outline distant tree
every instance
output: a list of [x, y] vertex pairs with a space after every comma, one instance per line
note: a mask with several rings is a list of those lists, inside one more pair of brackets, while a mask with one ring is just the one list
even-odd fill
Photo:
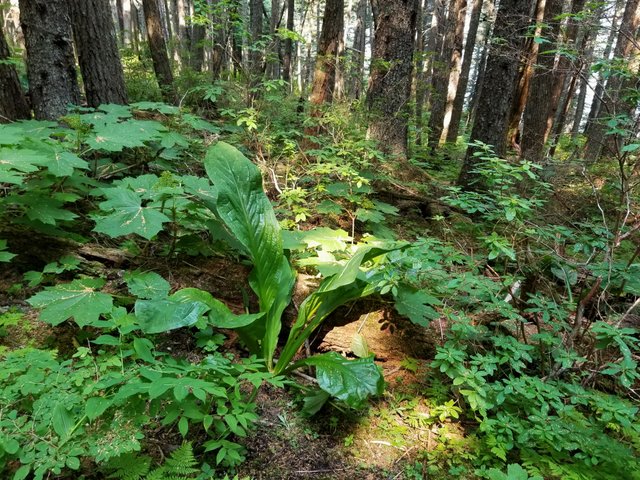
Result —
[[9, 62], [10, 58], [10, 50], [3, 31], [3, 22], [0, 21], [0, 85], [3, 85], [0, 89], [0, 123], [4, 123], [20, 119], [26, 119], [30, 118], [30, 109], [20, 85], [19, 79], [14, 65]]
[[342, 52], [343, 48], [344, 16], [344, 0], [327, 0], [325, 6], [323, 18], [322, 29], [318, 43], [318, 50], [315, 67], [313, 85], [310, 100], [311, 103], [316, 105], [332, 101], [336, 84], [336, 71], [338, 67], [338, 59]]
[[88, 106], [95, 107], [106, 103], [127, 104], [127, 97], [123, 71], [118, 49], [113, 20], [109, 0], [70, 0], [69, 4], [71, 13], [75, 43]]
[[146, 28], [152, 60], [156, 77], [161, 89], [164, 100], [169, 103], [176, 103], [177, 97], [174, 86], [173, 74], [171, 68], [167, 51], [166, 43], [164, 38], [161, 18], [158, 4], [158, 0], [142, 0]]
[[548, 123], [554, 119], [550, 115], [552, 107], [548, 100], [552, 94], [555, 81], [554, 69], [557, 45], [559, 47], [557, 39], [560, 29], [560, 21], [559, 16], [562, 12], [564, 0], [546, 0], [543, 20], [545, 27], [541, 32], [541, 36], [549, 41], [548, 46], [539, 51], [524, 112], [521, 145], [521, 154], [523, 158], [535, 162], [541, 162], [544, 156], [545, 143], [551, 127]]
[[622, 122], [621, 127], [628, 126], [634, 121], [633, 117], [637, 102], [637, 93], [634, 92], [638, 65], [632, 58], [636, 58], [640, 50], [638, 46], [640, 21], [640, 0], [627, 0], [618, 35], [614, 53], [613, 73], [609, 78], [604, 92], [602, 106], [588, 133], [588, 138], [584, 150], [584, 159], [590, 163], [597, 161], [606, 145], [606, 153], [611, 154], [620, 153], [620, 136], [616, 134], [605, 138], [608, 128], [606, 123], [609, 118], [618, 117]]
[[[446, 139], [447, 132], [460, 74], [462, 58], [463, 38], [467, 0], [455, 0], [450, 3], [446, 23], [443, 46], [437, 63], [434, 67], [433, 82], [433, 92], [431, 96], [431, 110], [429, 122], [429, 145], [432, 149], [438, 146], [442, 140]], [[446, 114], [448, 109], [448, 118]]]
[[[284, 44], [283, 65], [283, 79], [288, 82], [291, 82], [292, 77], [293, 59], [293, 39], [288, 35], [285, 40]], [[286, 29], [289, 31], [294, 31], [295, 0], [287, 0], [287, 7], [286, 5], [287, 12]]]
[[254, 83], [262, 76], [263, 70], [263, 61], [262, 48], [259, 43], [262, 39], [263, 31], [263, 0], [249, 0], [250, 10], [250, 19], [249, 23], [251, 40], [250, 41], [249, 66], [251, 75]]
[[456, 90], [454, 102], [451, 106], [451, 112], [446, 137], [446, 142], [455, 142], [458, 136], [463, 110], [466, 91], [469, 83], [469, 79], [472, 63], [475, 44], [479, 26], [482, 8], [483, 0], [473, 0], [473, 3], [467, 35], [464, 48], [464, 55], [461, 68], [459, 80]]
[[79, 103], [80, 98], [72, 40], [71, 24], [67, 0], [19, 0], [20, 20], [25, 39], [25, 44], [27, 55], [27, 74], [29, 82], [29, 90], [35, 117], [39, 119], [56, 119], [66, 114], [68, 105]]
[[368, 131], [368, 137], [376, 141], [384, 152], [400, 158], [407, 158], [408, 122], [410, 111], [408, 103], [410, 98], [418, 4], [417, 0], [371, 0], [374, 24], [374, 36], [372, 52], [371, 70], [367, 95], [367, 104], [370, 116]]
[[[504, 156], [507, 152], [507, 137], [511, 108], [516, 95], [522, 40], [529, 24], [531, 0], [501, 0], [497, 15], [483, 80], [483, 86], [479, 96], [477, 110], [471, 134], [471, 141], [479, 141], [493, 146], [497, 156]], [[464, 188], [471, 188], [475, 178], [473, 171], [476, 160], [473, 147], [468, 147], [462, 169], [458, 181]]]

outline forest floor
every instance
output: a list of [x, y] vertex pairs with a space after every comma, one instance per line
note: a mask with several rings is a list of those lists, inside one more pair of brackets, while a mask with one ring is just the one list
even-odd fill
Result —
[[[236, 439], [245, 446], [247, 459], [238, 470], [239, 478], [264, 479], [387, 479], [424, 478], [424, 463], [413, 464], [443, 440], [438, 437], [459, 438], [464, 434], [461, 427], [448, 421], [434, 425], [424, 393], [429, 387], [426, 361], [433, 358], [435, 347], [443, 338], [445, 325], [436, 321], [426, 330], [413, 324], [396, 313], [392, 305], [376, 300], [366, 299], [336, 310], [308, 345], [308, 352], [336, 351], [351, 357], [351, 343], [356, 332], [364, 337], [384, 374], [387, 387], [383, 396], [371, 401], [363, 412], [345, 411], [329, 406], [312, 418], [300, 416], [301, 397], [296, 390], [262, 386], [256, 399], [259, 421], [246, 439]], [[68, 254], [82, 260], [81, 268], [100, 273], [108, 282], [106, 289], [118, 290], [124, 273], [129, 270], [156, 271], [170, 282], [173, 290], [188, 287], [195, 287], [211, 292], [238, 313], [242, 311], [249, 268], [230, 259], [213, 257], [208, 259], [183, 257], [170, 260], [127, 256], [121, 251], [97, 244], [77, 245], [38, 236], [9, 240], [21, 254], [13, 263], [0, 265], [0, 313], [13, 309], [20, 311], [27, 322], [5, 328], [0, 337], [0, 345], [10, 349], [27, 347], [56, 349], [64, 356], [72, 354], [79, 345], [87, 344], [88, 333], [69, 321], [55, 327], [37, 320], [39, 314], [24, 301], [40, 288], [11, 288], [21, 283], [24, 273], [31, 270], [41, 271], [46, 264]], [[179, 330], [163, 336], [156, 348], [196, 362], [201, 354], [188, 331]], [[182, 441], [178, 434], [163, 429], [148, 432], [146, 443], [150, 454], [161, 460]], [[294, 319], [296, 298], [302, 298], [314, 279], [301, 273], [298, 280], [293, 304], [285, 314], [289, 322]], [[228, 331], [224, 349], [235, 356], [246, 356], [233, 332]], [[309, 379], [303, 374], [297, 380], [304, 384]], [[55, 281], [65, 281], [64, 274]]]

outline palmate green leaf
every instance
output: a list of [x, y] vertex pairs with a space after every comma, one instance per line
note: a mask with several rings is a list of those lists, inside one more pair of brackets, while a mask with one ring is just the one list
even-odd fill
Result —
[[207, 151], [205, 166], [208, 175], [213, 182], [217, 195], [216, 211], [227, 227], [243, 246], [255, 266], [250, 277], [250, 285], [258, 297], [261, 311], [266, 313], [264, 319], [256, 322], [248, 329], [238, 331], [242, 338], [254, 352], [260, 347], [268, 367], [271, 368], [273, 356], [281, 327], [281, 314], [290, 301], [292, 288], [295, 280], [295, 274], [283, 252], [280, 228], [271, 205], [262, 188], [262, 179], [259, 169], [234, 147], [224, 142], [219, 142]]
[[421, 290], [417, 290], [406, 286], [399, 286], [398, 293], [395, 298], [395, 307], [398, 312], [410, 319], [413, 323], [427, 327], [431, 321], [439, 318], [439, 314], [432, 306], [438, 306], [442, 304], [437, 298]]
[[97, 291], [105, 285], [105, 279], [81, 279], [65, 284], [61, 284], [54, 287], [49, 287], [28, 299], [27, 302], [34, 307], [43, 309], [40, 315], [40, 320], [55, 326], [73, 317], [76, 323], [81, 327], [95, 323], [101, 315], [110, 312], [113, 306], [112, 297], [107, 294]]
[[69, 176], [73, 174], [75, 168], [88, 170], [88, 163], [73, 153], [65, 149], [58, 143], [51, 143], [51, 141], [44, 141], [29, 138], [20, 145], [24, 148], [36, 153], [39, 158], [37, 164], [45, 167], [53, 175], [58, 177]]
[[120, 152], [125, 148], [144, 147], [146, 142], [160, 139], [166, 129], [160, 122], [141, 120], [127, 120], [120, 123], [101, 123], [96, 125], [91, 136], [85, 141], [93, 150], [102, 150], [110, 152]]
[[100, 204], [101, 211], [112, 212], [105, 216], [95, 218], [96, 224], [94, 231], [116, 237], [135, 233], [149, 240], [157, 234], [163, 228], [163, 224], [170, 221], [169, 217], [151, 207], [143, 207], [141, 198], [134, 192], [124, 188], [116, 187], [102, 190], [108, 199]]
[[49, 138], [54, 129], [58, 127], [58, 122], [46, 121], [31, 120], [27, 121], [22, 121], [6, 124], [0, 124], [0, 145], [21, 145], [26, 138], [37, 139], [42, 139]]
[[132, 271], [125, 274], [124, 279], [127, 284], [130, 293], [135, 296], [142, 299], [147, 299], [166, 298], [170, 290], [170, 284], [165, 279], [155, 272], [148, 272]]
[[43, 160], [39, 152], [29, 149], [4, 148], [0, 150], [0, 183], [22, 184], [23, 175], [37, 171], [42, 164]]
[[330, 352], [324, 354], [312, 356], [301, 361], [298, 365], [310, 365], [316, 367], [316, 376], [319, 387], [333, 397], [343, 401], [351, 407], [358, 408], [371, 396], [382, 394], [384, 387], [384, 380], [380, 370], [371, 357], [352, 360], [347, 359], [335, 352]]

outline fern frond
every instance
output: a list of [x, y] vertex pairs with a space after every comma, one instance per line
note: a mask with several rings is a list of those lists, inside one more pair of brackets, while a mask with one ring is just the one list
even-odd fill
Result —
[[128, 453], [112, 459], [107, 463], [107, 468], [116, 470], [106, 478], [121, 480], [140, 480], [149, 472], [151, 460], [148, 456], [140, 456], [133, 453]]
[[199, 472], [199, 469], [195, 468], [198, 463], [193, 453], [192, 443], [186, 442], [172, 453], [163, 466], [165, 468], [168, 475], [178, 475], [187, 477]]

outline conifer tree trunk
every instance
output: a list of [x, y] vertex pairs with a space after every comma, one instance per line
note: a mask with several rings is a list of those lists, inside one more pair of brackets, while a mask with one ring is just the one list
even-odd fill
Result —
[[123, 71], [117, 44], [114, 25], [108, 0], [69, 0], [76, 48], [83, 81], [87, 104], [94, 108], [106, 103], [127, 104], [127, 98]]
[[[482, 88], [478, 101], [478, 107], [471, 135], [471, 141], [479, 141], [493, 146], [495, 153], [499, 156], [504, 156], [507, 151], [507, 136], [509, 124], [509, 116], [516, 93], [523, 35], [527, 31], [531, 6], [530, 0], [501, 0], [498, 10], [492, 39], [500, 38], [500, 41], [493, 41], [490, 47]], [[477, 159], [473, 154], [476, 149], [469, 147], [467, 151], [462, 169], [458, 181], [464, 188], [482, 188], [478, 185], [473, 186], [474, 178], [473, 170]]]
[[280, 59], [280, 39], [276, 32], [279, 25], [281, 11], [281, 0], [271, 0], [271, 7], [269, 27], [269, 34], [271, 38], [268, 55], [267, 70], [267, 76], [271, 79], [276, 79], [280, 77], [281, 68]]
[[161, 89], [164, 100], [168, 103], [176, 103], [177, 97], [173, 82], [173, 75], [170, 64], [165, 40], [163, 35], [161, 18], [157, 0], [142, 0], [143, 7], [148, 39], [156, 78]]
[[[605, 80], [603, 72], [599, 72], [596, 86], [591, 104], [586, 127], [585, 128], [585, 134], [588, 134], [592, 124], [598, 114], [605, 87]], [[611, 22], [611, 28], [607, 39], [602, 57], [605, 62], [609, 60], [618, 31], [619, 9], [622, 0], [617, 0], [614, 9], [614, 13]]]
[[205, 27], [207, 19], [206, 11], [204, 11], [198, 1], [193, 4], [193, 10], [191, 26], [190, 53], [189, 58], [189, 65], [191, 69], [197, 72], [201, 72], [204, 64], [204, 55], [205, 57], [204, 43], [206, 36], [206, 27]]
[[338, 65], [338, 59], [343, 49], [344, 17], [344, 0], [326, 0], [321, 33], [318, 43], [318, 52], [316, 60], [312, 92], [310, 98], [311, 103], [317, 105], [324, 103], [331, 102], [335, 93], [336, 79], [336, 73]]
[[401, 158], [407, 157], [408, 118], [409, 111], [408, 104], [410, 98], [417, 13], [417, 0], [371, 0], [374, 23], [374, 35], [371, 71], [367, 96], [367, 104], [370, 115], [368, 137], [376, 141], [385, 153]]
[[351, 55], [352, 63], [352, 69], [350, 79], [349, 94], [355, 99], [361, 98], [364, 74], [366, 33], [367, 23], [367, 0], [359, 0], [356, 9], [356, 21]]
[[[608, 118], [619, 115], [631, 117], [636, 104], [626, 99], [624, 93], [629, 87], [633, 87], [632, 82], [627, 82], [623, 75], [615, 73], [608, 80], [599, 113], [590, 130], [583, 156], [587, 163], [597, 162], [606, 144], [608, 154], [619, 154], [620, 140], [619, 135], [613, 135], [606, 139], [606, 133], [607, 129], [606, 122]], [[640, 24], [640, 0], [627, 0], [614, 51], [614, 59], [618, 59], [622, 62], [633, 63], [632, 59], [638, 52], [638, 28]], [[633, 70], [629, 73], [633, 75], [637, 72]]]
[[4, 22], [0, 21], [0, 85], [3, 85], [0, 89], [0, 123], [4, 123], [21, 119], [26, 119], [30, 118], [30, 109], [21, 87], [15, 67], [10, 63], [6, 62], [10, 59], [10, 50], [3, 31]]
[[119, 36], [118, 36], [121, 46], [125, 46], [125, 38], [126, 36], [125, 31], [125, 27], [124, 8], [122, 0], [116, 0], [116, 14], [118, 21]]
[[67, 105], [78, 104], [80, 99], [72, 42], [71, 24], [67, 2], [63, 0], [19, 0], [20, 18], [27, 54], [27, 72], [29, 80], [31, 100], [36, 119], [55, 119], [67, 113]]
[[442, 53], [446, 22], [446, 8], [447, 4], [445, 0], [434, 0], [434, 5], [431, 20], [431, 24], [425, 52], [427, 54], [424, 80], [424, 84], [432, 86], [426, 89], [424, 99], [424, 103], [431, 103], [431, 95], [433, 88], [434, 80], [434, 76], [437, 72], [436, 68], [442, 63]]
[[425, 37], [424, 26], [426, 5], [428, 0], [418, 0], [417, 10], [416, 46], [415, 51], [416, 65], [415, 80], [414, 84], [415, 94], [415, 144], [418, 146], [422, 145], [423, 127], [423, 112], [425, 92], [424, 77], [424, 41]]
[[254, 82], [262, 75], [262, 53], [258, 45], [258, 43], [261, 39], [263, 31], [263, 23], [262, 16], [263, 4], [262, 0], [250, 0], [250, 29], [251, 41], [249, 58], [251, 75]]
[[433, 32], [438, 36], [438, 45], [433, 53], [431, 85], [429, 127], [428, 145], [432, 150], [438, 145], [443, 129], [444, 116], [447, 97], [447, 91], [451, 67], [451, 59], [454, 46], [454, 37], [460, 4], [465, 0], [455, 0], [449, 4], [449, 10], [445, 19], [444, 15], [437, 20], [437, 33]]
[[[290, 83], [292, 78], [293, 40], [288, 35], [284, 43], [283, 66], [283, 79]], [[286, 29], [290, 31], [294, 30], [295, 0], [287, 0], [287, 12]]]
[[560, 22], [558, 17], [562, 12], [564, 0], [546, 0], [543, 23], [548, 27], [541, 32], [543, 37], [549, 39], [556, 47], [546, 47], [539, 53], [534, 70], [524, 115], [521, 144], [521, 154], [523, 158], [538, 163], [542, 161], [544, 156], [545, 146], [550, 125], [546, 123], [553, 119], [549, 115], [551, 107], [548, 101], [552, 93], [556, 79], [554, 75], [555, 56], [555, 52], [558, 45], [556, 41], [560, 30]]
[[446, 142], [456, 142], [458, 136], [459, 130], [467, 87], [469, 83], [469, 78], [477, 35], [480, 22], [480, 18], [482, 9], [482, 0], [473, 0], [473, 4], [467, 36], [464, 49], [464, 56], [461, 68], [460, 76], [451, 110], [451, 116], [446, 137]]
[[457, 14], [455, 20], [453, 36], [453, 47], [451, 52], [449, 81], [447, 87], [442, 131], [440, 139], [440, 144], [447, 139], [456, 95], [461, 73], [465, 22], [467, 4], [467, 0], [458, 0], [456, 3]]

